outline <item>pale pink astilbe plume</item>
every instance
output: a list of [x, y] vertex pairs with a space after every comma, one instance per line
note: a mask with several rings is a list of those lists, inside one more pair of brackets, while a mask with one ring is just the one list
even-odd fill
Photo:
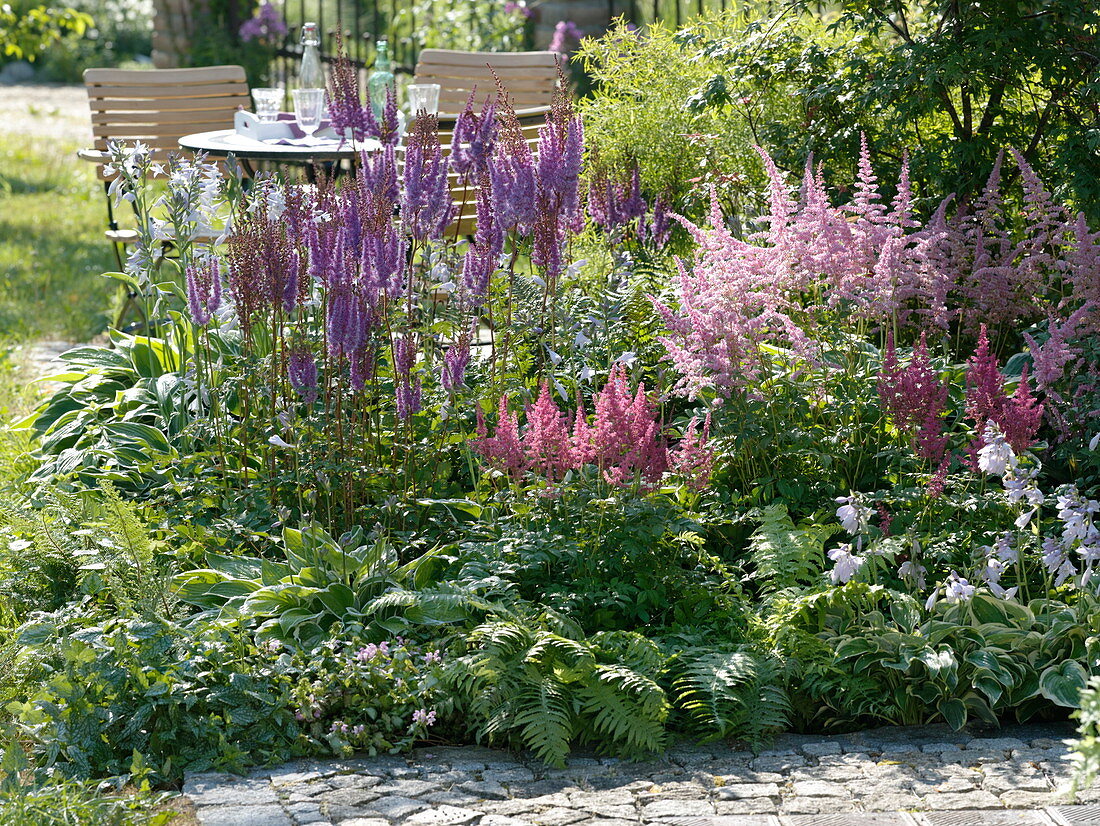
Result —
[[709, 443], [711, 423], [711, 413], [708, 409], [700, 432], [697, 417], [693, 416], [675, 450], [669, 451], [669, 467], [672, 472], [684, 478], [688, 486], [696, 490], [703, 490], [708, 486], [713, 472], [714, 452]]
[[719, 210], [714, 227], [703, 229], [677, 216], [698, 245], [694, 265], [690, 271], [678, 261], [680, 308], [674, 309], [650, 296], [671, 335], [662, 338], [668, 358], [680, 375], [675, 391], [694, 399], [707, 388], [713, 388], [726, 397], [751, 383], [771, 361], [765, 348], [775, 343], [804, 355], [812, 349], [810, 341], [788, 313], [796, 309], [797, 282], [788, 265], [783, 248], [757, 246], [736, 239], [723, 224]]
[[902, 231], [919, 228], [922, 224], [913, 217], [913, 208], [914, 200], [910, 175], [910, 163], [907, 149], [903, 154], [896, 194], [892, 201], [890, 211], [886, 217], [887, 222]]
[[1081, 336], [1093, 314], [1094, 305], [1086, 303], [1073, 312], [1064, 322], [1060, 323], [1054, 318], [1048, 320], [1048, 339], [1040, 345], [1032, 335], [1025, 333], [1023, 337], [1030, 350], [1034, 367], [1034, 376], [1037, 387], [1053, 400], [1060, 401], [1054, 386], [1064, 377], [1066, 367], [1080, 355], [1081, 349], [1072, 345]]
[[925, 227], [921, 230], [913, 256], [916, 266], [916, 277], [914, 281], [912, 295], [904, 296], [915, 308], [914, 314], [920, 326], [929, 324], [947, 332], [958, 311], [957, 306], [948, 300], [957, 287], [959, 271], [955, 264], [952, 235], [946, 216], [947, 208], [954, 198], [953, 193], [942, 201]]
[[934, 463], [942, 461], [946, 451], [948, 436], [943, 432], [944, 416], [949, 389], [932, 367], [927, 347], [926, 334], [922, 334], [909, 362], [903, 369], [897, 361], [893, 337], [890, 332], [878, 383], [879, 393], [887, 412], [898, 431], [908, 436], [916, 454], [920, 457]]
[[578, 388], [577, 395], [577, 407], [569, 442], [571, 466], [578, 468], [595, 461], [596, 456], [592, 438], [592, 430], [588, 424], [583, 399]]
[[[1073, 288], [1072, 301], [1080, 307], [1100, 308], [1100, 231], [1090, 232], [1083, 213], [1079, 213], [1072, 227], [1069, 248], [1065, 257], [1066, 275]], [[1088, 329], [1094, 333], [1100, 332], [1100, 314], [1092, 316]]]
[[480, 405], [477, 409], [477, 438], [471, 441], [471, 448], [481, 456], [492, 466], [509, 474], [517, 482], [529, 467], [519, 433], [517, 414], [508, 410], [508, 395], [503, 395], [499, 401], [497, 426], [493, 435], [489, 437]]
[[[761, 219], [768, 223], [769, 227], [766, 238], [775, 247], [783, 247], [786, 241], [796, 206], [790, 196], [782, 174], [779, 171], [770, 155], [760, 146], [753, 147], [761, 157], [769, 183], [769, 215]], [[715, 215], [714, 211], [717, 205], [716, 200], [712, 200], [712, 224], [716, 227], [721, 225], [721, 214]]]
[[523, 449], [530, 467], [539, 472], [551, 483], [558, 481], [572, 465], [572, 454], [566, 418], [553, 401], [548, 383], [544, 382], [535, 403], [526, 408], [527, 424], [523, 439]]

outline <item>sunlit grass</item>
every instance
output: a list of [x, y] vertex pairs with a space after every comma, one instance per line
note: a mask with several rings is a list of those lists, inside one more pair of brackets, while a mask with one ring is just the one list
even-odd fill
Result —
[[103, 236], [106, 220], [101, 184], [96, 180], [92, 166], [75, 158], [76, 146], [24, 137], [0, 136], [0, 341], [9, 342], [40, 338], [59, 338], [83, 342], [104, 329], [115, 286], [100, 274], [117, 268], [111, 248]]

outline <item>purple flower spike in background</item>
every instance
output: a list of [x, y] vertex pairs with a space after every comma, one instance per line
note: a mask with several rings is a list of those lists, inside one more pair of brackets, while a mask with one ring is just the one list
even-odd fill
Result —
[[238, 35], [243, 42], [259, 41], [270, 44], [275, 44], [288, 34], [288, 27], [276, 8], [271, 2], [263, 2], [259, 7], [254, 16], [242, 23], [238, 31]]
[[214, 254], [206, 254], [187, 267], [186, 278], [189, 310], [195, 325], [206, 326], [220, 307], [222, 294], [221, 271], [220, 260]]
[[450, 157], [451, 168], [458, 174], [463, 181], [478, 181], [488, 174], [488, 165], [496, 140], [498, 129], [495, 104], [487, 98], [479, 115], [472, 110], [476, 90], [471, 92], [464, 109], [457, 118], [454, 129]]
[[564, 19], [556, 24], [553, 36], [548, 50], [562, 54], [568, 53], [571, 45], [575, 46], [585, 37], [584, 33], [574, 21]]
[[404, 172], [404, 191], [402, 203], [402, 216], [409, 234], [417, 241], [433, 240], [441, 237], [451, 219], [452, 206], [447, 177], [447, 165], [443, 157], [437, 134], [437, 123], [434, 116], [422, 115], [417, 118], [415, 128], [406, 152]]
[[313, 355], [307, 347], [299, 345], [290, 351], [288, 359], [288, 378], [292, 387], [306, 405], [312, 405], [317, 399], [318, 374], [316, 362]]

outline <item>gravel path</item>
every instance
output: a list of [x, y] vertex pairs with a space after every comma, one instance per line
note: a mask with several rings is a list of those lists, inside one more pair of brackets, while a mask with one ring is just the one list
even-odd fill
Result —
[[20, 86], [0, 86], [0, 119], [6, 135], [21, 135], [45, 142], [55, 142], [70, 147], [74, 145], [90, 145], [92, 139], [87, 95], [83, 85], [40, 84]]
[[184, 787], [202, 826], [531, 826], [658, 826], [995, 826], [1100, 822], [1100, 790], [1086, 790], [1070, 805], [1065, 794], [1072, 775], [1070, 724], [1009, 727], [979, 736], [938, 726], [883, 729], [833, 737], [782, 736], [768, 750], [755, 754], [721, 745], [678, 747], [645, 764], [593, 757], [574, 757], [565, 769], [550, 769], [505, 752], [473, 747], [421, 749], [408, 756], [329, 761], [302, 761], [239, 778], [220, 774], [189, 774]]

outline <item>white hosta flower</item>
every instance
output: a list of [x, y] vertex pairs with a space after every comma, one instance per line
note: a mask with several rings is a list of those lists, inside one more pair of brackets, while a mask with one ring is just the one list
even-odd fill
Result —
[[591, 339], [582, 331], [578, 331], [574, 339], [574, 345], [578, 348], [583, 348], [591, 343]]
[[944, 586], [944, 595], [948, 603], [956, 603], [962, 601], [967, 601], [971, 599], [975, 591], [975, 586], [971, 585], [966, 579], [961, 577], [953, 570], [949, 576], [947, 581]]
[[856, 495], [844, 497], [836, 497], [835, 502], [840, 506], [836, 511], [837, 518], [846, 531], [852, 536], [856, 536], [865, 532], [871, 513], [869, 509], [863, 505]]
[[829, 574], [831, 580], [834, 585], [849, 582], [858, 572], [864, 563], [864, 557], [853, 554], [851, 545], [845, 544], [828, 552], [828, 558], [834, 562], [834, 568]]
[[998, 432], [995, 438], [979, 450], [978, 457], [979, 468], [984, 472], [991, 475], [1002, 476], [1008, 471], [1017, 467], [1017, 459], [1011, 447]]
[[898, 574], [899, 578], [912, 583], [917, 589], [923, 589], [926, 584], [925, 576], [927, 572], [925, 567], [908, 559], [900, 565], [898, 569]]

